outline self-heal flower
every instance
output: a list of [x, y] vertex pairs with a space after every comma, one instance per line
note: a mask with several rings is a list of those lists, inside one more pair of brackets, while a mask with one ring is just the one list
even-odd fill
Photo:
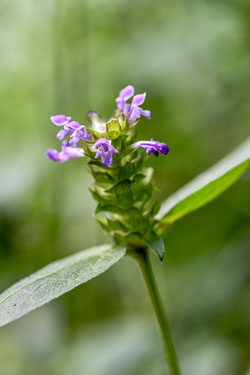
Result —
[[84, 151], [82, 148], [70, 147], [67, 145], [67, 141], [66, 140], [62, 142], [62, 147], [61, 152], [59, 152], [55, 149], [51, 149], [47, 150], [46, 155], [48, 158], [54, 161], [65, 162], [69, 160], [69, 159], [83, 157], [84, 155]]
[[92, 140], [92, 136], [88, 133], [85, 126], [80, 124], [74, 120], [67, 125], [66, 124], [64, 128], [66, 131], [70, 131], [72, 133], [70, 138], [71, 138], [69, 142], [70, 146], [74, 146], [73, 147], [77, 146], [77, 145], [81, 138], [82, 139], [86, 141], [90, 141]]
[[94, 148], [97, 148], [97, 152], [95, 156], [95, 159], [101, 157], [102, 162], [104, 166], [111, 166], [113, 163], [113, 155], [114, 153], [118, 153], [118, 151], [112, 146], [111, 141], [104, 138], [99, 138], [101, 139], [98, 139], [94, 146]]
[[[151, 112], [148, 110], [143, 110], [140, 106], [144, 103], [146, 95], [146, 93], [140, 94], [134, 96], [134, 87], [130, 85], [121, 90], [121, 91], [118, 98], [116, 100], [118, 108], [124, 115], [124, 116], [128, 118], [129, 123], [132, 124], [142, 115], [148, 119], [152, 118], [151, 117]], [[132, 97], [133, 97], [131, 104], [126, 101]]]
[[74, 147], [78, 145], [78, 142], [82, 139], [86, 141], [88, 141], [92, 140], [92, 139], [91, 135], [87, 132], [86, 128], [84, 125], [80, 125], [77, 121], [72, 121], [64, 126], [64, 129], [59, 131], [57, 135], [57, 138], [61, 140], [68, 135], [71, 134], [71, 138], [69, 142], [70, 146]]
[[152, 137], [151, 141], [140, 141], [135, 143], [130, 147], [135, 148], [144, 148], [149, 156], [152, 152], [155, 156], [157, 156], [159, 155], [159, 151], [162, 155], [166, 155], [169, 151], [169, 147], [166, 144], [155, 141]]

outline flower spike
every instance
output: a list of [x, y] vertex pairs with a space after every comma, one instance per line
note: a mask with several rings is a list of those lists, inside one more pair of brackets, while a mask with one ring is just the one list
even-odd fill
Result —
[[[147, 167], [144, 163], [145, 159], [138, 148], [144, 149], [148, 155], [166, 155], [169, 150], [168, 146], [153, 139], [146, 141], [137, 141], [135, 126], [142, 115], [150, 120], [151, 112], [142, 108], [146, 98], [146, 93], [135, 94], [134, 86], [128, 85], [121, 92], [116, 100], [117, 108], [114, 114], [108, 121], [104, 121], [94, 109], [87, 113], [88, 126], [85, 126], [64, 115], [51, 116], [51, 121], [58, 127], [57, 138], [61, 140], [68, 138], [62, 142], [62, 150], [58, 151], [54, 149], [48, 150], [46, 154], [49, 159], [63, 163], [72, 158], [87, 156], [90, 160], [87, 167], [96, 181], [90, 190], [94, 198], [98, 203], [95, 218], [107, 232], [111, 234], [115, 243], [119, 245], [124, 245], [131, 250], [137, 248], [144, 248], [145, 244], [162, 259], [164, 250], [160, 241], [155, 232], [155, 215], [160, 207], [153, 196], [154, 186], [152, 179], [152, 169]], [[83, 149], [76, 146], [83, 140]]]

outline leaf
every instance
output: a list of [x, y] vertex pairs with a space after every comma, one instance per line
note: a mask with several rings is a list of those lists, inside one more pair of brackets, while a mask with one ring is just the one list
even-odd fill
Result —
[[152, 233], [150, 240], [145, 240], [146, 245], [150, 248], [149, 249], [155, 253], [161, 261], [163, 260], [165, 251], [165, 246], [163, 241], [162, 238], [154, 233]]
[[160, 221], [158, 225], [157, 232], [160, 233], [170, 224], [171, 224], [183, 216], [199, 208], [215, 198], [226, 189], [234, 182], [238, 179], [250, 164], [250, 137], [243, 144], [211, 168], [198, 176], [175, 193], [164, 202], [159, 212], [155, 218]]
[[105, 271], [123, 257], [125, 253], [125, 247], [118, 247], [112, 248], [111, 245], [103, 245], [98, 247], [94, 247], [80, 252], [50, 264], [15, 284], [0, 295], [0, 327], [20, 317], [67, 292], [81, 284], [97, 276]]

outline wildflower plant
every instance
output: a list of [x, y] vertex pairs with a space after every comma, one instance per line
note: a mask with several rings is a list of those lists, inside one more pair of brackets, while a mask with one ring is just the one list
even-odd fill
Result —
[[[104, 124], [95, 111], [90, 111], [87, 116], [89, 125], [81, 125], [68, 116], [58, 115], [51, 117], [52, 123], [60, 128], [56, 138], [63, 140], [61, 153], [51, 149], [47, 151], [47, 157], [54, 161], [64, 162], [70, 159], [84, 156], [88, 158], [88, 168], [95, 181], [94, 185], [90, 189], [93, 197], [98, 203], [94, 217], [100, 224], [104, 230], [111, 235], [116, 245], [125, 245], [127, 249], [132, 251], [136, 249], [145, 247], [146, 242], [162, 261], [164, 253], [164, 245], [161, 239], [156, 235], [156, 223], [155, 216], [161, 206], [151, 197], [155, 189], [152, 181], [153, 173], [152, 168], [146, 167], [144, 161], [147, 155], [167, 155], [169, 147], [165, 144], [152, 139], [148, 141], [136, 141], [138, 121], [142, 115], [150, 120], [151, 112], [141, 108], [146, 98], [146, 93], [135, 95], [133, 86], [126, 86], [116, 100], [117, 108], [114, 115], [108, 122]], [[76, 146], [81, 144], [82, 148]]]
[[83, 125], [62, 114], [51, 117], [52, 123], [59, 128], [57, 135], [58, 140], [62, 141], [61, 150], [50, 149], [45, 153], [49, 159], [63, 163], [73, 158], [88, 158], [88, 169], [95, 181], [90, 191], [97, 204], [94, 217], [112, 239], [112, 244], [104, 245], [86, 250], [55, 262], [15, 284], [0, 295], [0, 325], [4, 325], [39, 307], [105, 271], [119, 260], [126, 254], [132, 256], [138, 261], [144, 277], [161, 332], [170, 373], [172, 375], [179, 375], [180, 371], [166, 316], [161, 301], [150, 262], [149, 251], [154, 252], [162, 262], [164, 255], [164, 244], [160, 235], [171, 224], [190, 212], [202, 206], [215, 198], [239, 178], [250, 164], [250, 139], [246, 140], [241, 146], [216, 165], [193, 180], [170, 197], [161, 206], [154, 196], [156, 190], [153, 180], [153, 169], [144, 165], [147, 157], [165, 157], [170, 150], [164, 140], [137, 140], [137, 130], [141, 116], [151, 119], [151, 112], [142, 108], [146, 97], [145, 93], [136, 95], [133, 86], [129, 85], [122, 90], [116, 100], [117, 107], [112, 117], [106, 122], [100, 118], [97, 112], [91, 110], [87, 115], [87, 124]]

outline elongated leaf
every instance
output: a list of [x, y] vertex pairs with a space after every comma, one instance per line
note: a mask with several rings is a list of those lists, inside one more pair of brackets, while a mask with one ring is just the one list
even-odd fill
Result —
[[0, 295], [0, 327], [14, 320], [54, 299], [85, 282], [97, 276], [105, 271], [123, 257], [125, 253], [125, 248], [121, 247], [112, 248], [111, 245], [104, 245], [92, 248], [80, 252], [73, 255], [52, 263], [24, 279], [15, 284]]
[[211, 168], [197, 177], [171, 196], [165, 201], [156, 217], [160, 222], [157, 232], [160, 233], [170, 224], [192, 211], [204, 205], [216, 197], [230, 186], [234, 182], [239, 178], [249, 165], [250, 161], [250, 138], [248, 138], [242, 145]]

